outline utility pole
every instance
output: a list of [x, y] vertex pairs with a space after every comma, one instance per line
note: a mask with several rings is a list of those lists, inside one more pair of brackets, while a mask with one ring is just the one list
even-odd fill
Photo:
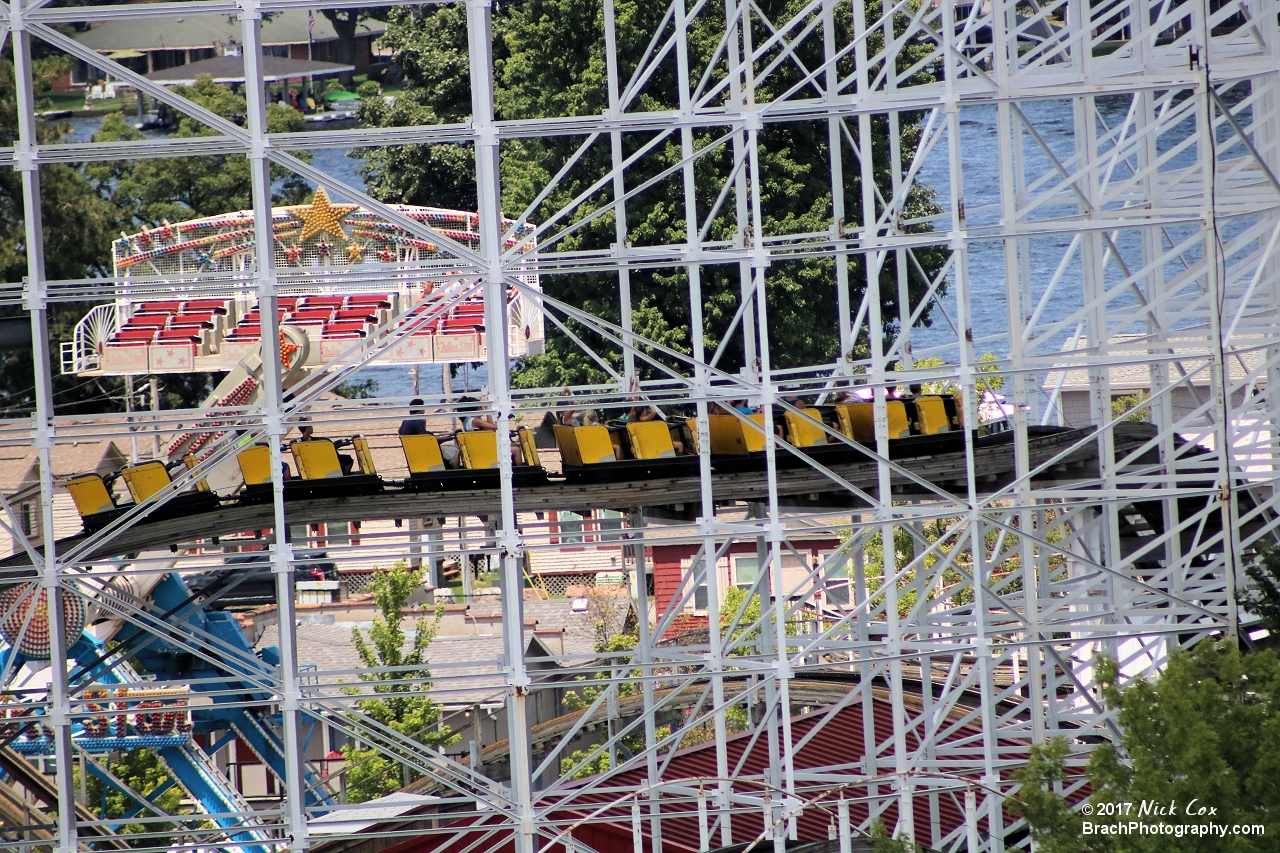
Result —
[[[444, 402], [447, 403], [451, 400], [453, 394], [452, 383], [452, 376], [451, 372], [452, 366], [449, 362], [442, 364], [442, 393], [444, 398]], [[450, 421], [451, 429], [456, 430], [459, 426], [457, 419], [451, 416]]]
[[125, 404], [127, 416], [126, 420], [130, 443], [130, 460], [133, 465], [139, 462], [139, 448], [135, 428], [131, 414], [134, 410], [134, 403], [135, 389], [133, 375], [125, 375]]
[[158, 377], [152, 377], [149, 385], [150, 407], [153, 414], [152, 422], [153, 426], [153, 439], [154, 443], [153, 458], [161, 459], [161, 445], [159, 413], [160, 409], [159, 398], [159, 386]]

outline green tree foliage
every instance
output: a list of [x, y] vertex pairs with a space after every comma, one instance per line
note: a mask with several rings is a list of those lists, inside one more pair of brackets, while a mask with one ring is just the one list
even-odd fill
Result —
[[349, 399], [368, 399], [376, 397], [378, 392], [378, 383], [376, 379], [365, 379], [361, 380], [354, 380], [342, 383], [334, 387], [333, 392], [339, 396]]
[[[109, 772], [138, 793], [151, 798], [160, 809], [169, 814], [179, 814], [184, 792], [180, 786], [174, 785], [156, 794], [161, 787], [171, 782], [171, 777], [155, 751], [150, 749], [138, 749], [120, 753], [118, 757], [108, 762]], [[96, 775], [89, 773], [85, 783], [87, 806], [97, 817], [105, 819], [118, 819], [135, 810], [138, 805], [136, 801], [113, 786], [108, 786]], [[176, 828], [170, 823], [144, 822], [134, 821], [114, 828], [121, 835], [167, 833]], [[129, 844], [135, 847], [168, 847], [175, 839], [151, 836]], [[144, 809], [135, 817], [143, 819], [159, 816], [154, 810]], [[77, 787], [80, 783], [81, 768], [77, 765], [74, 770]]]
[[751, 652], [751, 646], [760, 638], [760, 627], [754, 627], [761, 617], [761, 601], [759, 595], [748, 595], [747, 591], [737, 586], [730, 586], [723, 591], [719, 614], [719, 621], [722, 628], [722, 636], [727, 642], [730, 655], [743, 655]]
[[909, 837], [898, 839], [893, 838], [891, 834], [882, 821], [876, 820], [872, 825], [870, 835], [871, 844], [873, 853], [916, 853], [919, 849]]
[[[154, 227], [166, 220], [174, 222], [250, 208], [251, 186], [248, 159], [242, 155], [212, 155], [208, 156], [118, 161], [91, 164], [86, 169], [99, 195], [119, 207], [123, 220], [133, 226]], [[173, 86], [176, 93], [224, 117], [243, 120], [247, 107], [244, 96], [215, 83], [209, 75], [201, 75], [193, 86]], [[272, 167], [273, 181], [282, 182], [272, 197], [276, 204], [301, 204], [309, 197], [309, 187], [301, 178], [281, 168]], [[119, 112], [106, 117], [93, 141], [101, 142], [145, 139]], [[280, 104], [267, 105], [267, 125], [269, 132], [297, 132], [306, 129], [302, 115]], [[182, 117], [171, 139], [218, 135], [215, 131], [189, 117]]]
[[[381, 98], [362, 98], [361, 119], [365, 125], [392, 127], [464, 122], [470, 117], [471, 109], [465, 4], [452, 4], [432, 7], [395, 7], [389, 10], [387, 30], [379, 41], [380, 47], [393, 53], [395, 63], [405, 73], [405, 88], [390, 106]], [[371, 195], [390, 201], [409, 204], [436, 205], [474, 211], [477, 205], [474, 181], [474, 152], [469, 145], [394, 146], [369, 152], [362, 172]], [[505, 13], [494, 16], [501, 22]]]
[[[596, 645], [597, 653], [610, 655], [610, 660], [616, 669], [624, 669], [632, 663], [632, 657], [621, 653], [631, 650], [638, 642], [638, 636], [631, 634], [616, 634], [610, 637], [598, 637]], [[562, 703], [568, 711], [582, 710], [590, 706], [601, 694], [605, 688], [595, 685], [587, 685], [579, 689], [566, 691]], [[632, 678], [623, 680], [617, 683], [618, 699], [639, 694], [640, 684], [633, 679], [639, 678], [641, 671], [633, 668], [629, 674]], [[595, 681], [604, 681], [610, 679], [611, 673], [605, 669], [596, 673]], [[576, 680], [585, 682], [586, 676], [578, 676]]]
[[[354, 65], [357, 58], [357, 39], [362, 21], [372, 18], [381, 20], [385, 14], [384, 9], [348, 8], [346, 9], [325, 9], [320, 11], [333, 27], [337, 37], [338, 55], [335, 59], [339, 64]], [[350, 86], [353, 81], [351, 72], [343, 72], [340, 76], [341, 83], [345, 86]]]
[[[250, 206], [249, 164], [243, 156], [218, 156], [100, 162], [80, 167], [57, 164], [41, 166], [41, 181], [46, 273], [51, 280], [111, 274], [111, 241], [115, 235], [174, 221], [244, 209]], [[119, 378], [63, 376], [59, 373], [60, 343], [70, 339], [75, 325], [93, 305], [77, 302], [51, 304], [48, 313], [50, 356], [54, 374], [54, 404], [60, 415], [124, 410], [124, 384]], [[18, 172], [6, 169], [0, 176], [0, 230], [0, 261], [6, 281], [19, 281], [27, 272], [21, 185]], [[0, 352], [0, 414], [10, 417], [26, 415], [34, 408], [34, 365], [30, 351]], [[244, 118], [245, 99], [205, 77], [191, 87], [177, 87], [181, 94], [227, 118]], [[209, 373], [168, 376], [162, 380], [162, 408], [181, 408], [199, 405], [211, 390]], [[0, 69], [0, 144], [12, 145], [18, 134], [13, 65], [4, 62]], [[138, 141], [146, 138], [118, 112], [105, 117], [94, 141]], [[301, 179], [282, 170], [272, 170], [281, 185], [274, 199], [278, 204], [302, 203], [310, 190]], [[301, 115], [280, 105], [268, 106], [268, 127], [273, 133], [304, 129]], [[47, 77], [58, 74], [66, 57], [50, 56], [38, 62], [39, 86], [47, 87]], [[66, 133], [66, 126], [38, 123], [38, 139], [43, 143], [55, 143]], [[184, 117], [173, 137], [211, 135], [215, 132]], [[2, 309], [7, 317], [21, 313], [16, 309]]]
[[[633, 658], [623, 653], [633, 648], [638, 642], [638, 636], [629, 634], [617, 634], [607, 637], [601, 630], [597, 639], [596, 649], [599, 654], [609, 654], [610, 669], [599, 670], [592, 680], [599, 683], [610, 682], [616, 688], [618, 700], [639, 694], [641, 670], [633, 668], [626, 672], [626, 677], [620, 679], [616, 676], [631, 665]], [[586, 747], [575, 751], [561, 759], [560, 773], [576, 778], [584, 778], [606, 772], [612, 768], [612, 759], [609, 750], [602, 750], [592, 758], [595, 747]], [[567, 712], [582, 711], [591, 706], [608, 687], [597, 684], [587, 684], [578, 689], [566, 691], [562, 704]], [[644, 733], [639, 731], [622, 738], [618, 748], [624, 760], [644, 748]], [[662, 727], [660, 737], [664, 737], [669, 731], [669, 727]], [[578, 676], [575, 680], [586, 681], [586, 676]]]
[[[353, 629], [353, 643], [367, 671], [359, 674], [365, 688], [344, 688], [350, 695], [373, 696], [355, 701], [360, 714], [421, 745], [435, 750], [452, 742], [456, 735], [440, 724], [440, 707], [425, 694], [430, 688], [430, 672], [426, 665], [426, 652], [438, 629], [438, 621], [417, 620], [413, 640], [409, 640], [402, 625], [404, 619], [402, 611], [415, 589], [421, 588], [422, 576], [402, 561], [375, 573], [372, 589], [380, 616], [375, 617], [367, 639], [359, 629]], [[390, 794], [422, 775], [391, 757], [410, 758], [410, 750], [391, 737], [371, 736], [359, 744], [348, 744], [343, 750], [347, 763], [345, 775], [348, 800], [356, 804]], [[398, 668], [391, 672], [375, 671], [389, 668]]]
[[[598, 114], [608, 106], [601, 5], [570, 0], [533, 0], [502, 6], [494, 12], [495, 106], [501, 119]], [[464, 122], [471, 113], [465, 8], [456, 5], [394, 10], [381, 43], [405, 72], [406, 90], [390, 108], [375, 98], [361, 101], [365, 124], [383, 126]], [[827, 126], [823, 121], [766, 125], [759, 135], [761, 199], [765, 233], [827, 233], [833, 228]], [[775, 263], [766, 276], [774, 365], [821, 363], [838, 356], [834, 260]], [[364, 175], [372, 193], [389, 201], [468, 208], [475, 205], [473, 152], [463, 146], [406, 146], [365, 151]], [[637, 333], [681, 352], [691, 351], [687, 282], [684, 269], [633, 271], [631, 279], [633, 318]], [[502, 152], [503, 205], [508, 215], [520, 215], [581, 144], [581, 138], [548, 137], [508, 141]], [[635, 246], [682, 243], [686, 234], [681, 176], [675, 173], [628, 202], [628, 235]], [[547, 354], [528, 360], [516, 382], [528, 386], [603, 379], [603, 372], [550, 324]], [[724, 338], [739, 302], [740, 283], [735, 265], [704, 266], [701, 283], [706, 321], [702, 334], [710, 347]], [[616, 323], [619, 319], [617, 281], [609, 275], [543, 276], [544, 291]], [[662, 5], [626, 0], [616, 5], [618, 55], [624, 79], [633, 71], [664, 15]], [[609, 144], [601, 139], [529, 216], [539, 222], [565, 206], [611, 168]], [[700, 158], [695, 171], [699, 216], [708, 215], [732, 166], [732, 146], [722, 145]], [[692, 22], [688, 40], [692, 68], [710, 63], [725, 27], [712, 3]], [[669, 60], [644, 84], [631, 109], [656, 110], [676, 108], [674, 66]], [[682, 160], [678, 136], [669, 136], [627, 172], [627, 186], [635, 187]], [[555, 245], [558, 250], [604, 250], [614, 242], [613, 216], [605, 214]], [[781, 96], [804, 77], [797, 63], [783, 63], [767, 77], [756, 97], [762, 102]], [[916, 186], [906, 202], [907, 231], [928, 230], [912, 221], [935, 210], [929, 190]], [[886, 318], [898, 316], [895, 265], [887, 264], [878, 283]], [[859, 170], [846, 168], [844, 194], [850, 222], [862, 220]], [[708, 240], [733, 240], [737, 231], [731, 199], [709, 228]], [[811, 69], [823, 65], [821, 33], [816, 31], [796, 46], [801, 62]], [[801, 0], [765, 0], [760, 11], [777, 22], [805, 8]], [[879, 117], [873, 123], [872, 145], [877, 163], [889, 163], [887, 124]], [[909, 115], [903, 125], [903, 155], [908, 160], [919, 139], [918, 119]], [[866, 282], [862, 256], [849, 260], [852, 296], [857, 301]], [[946, 260], [944, 248], [919, 250], [921, 265], [931, 274]], [[580, 222], [610, 200], [597, 195], [561, 223]], [[850, 5], [837, 3], [838, 39], [849, 39]], [[649, 134], [623, 136], [624, 157], [653, 141]], [[924, 44], [906, 47], [901, 60], [904, 71], [930, 49]], [[720, 364], [731, 369], [743, 359], [739, 344], [731, 341]], [[913, 300], [922, 297], [927, 281], [913, 271], [907, 286]], [[723, 131], [695, 133], [695, 149], [710, 148]], [[890, 196], [891, 175], [886, 167], [876, 173], [882, 194]], [[723, 81], [728, 68], [722, 59], [710, 74], [713, 85]], [[874, 51], [882, 44], [883, 30], [873, 32], [869, 48]], [[583, 327], [574, 328], [592, 346], [600, 341]], [[868, 17], [880, 15], [880, 2], [868, 2]], [[845, 60], [840, 73], [852, 73], [851, 59]], [[917, 71], [913, 83], [927, 79], [926, 71]], [[800, 96], [817, 95], [811, 87], [801, 89]], [[770, 36], [759, 28], [757, 45]]]
[[[989, 391], [997, 392], [1003, 388], [1004, 378], [999, 369], [996, 356], [989, 351], [979, 357], [974, 367], [976, 374], [974, 380], [975, 389], [980, 398]], [[922, 383], [922, 391], [926, 394], [955, 394], [961, 390], [958, 384], [950, 380], [939, 380], [930, 382]], [[929, 369], [949, 366], [944, 360], [934, 355], [916, 360], [912, 369]], [[903, 366], [900, 361], [895, 369], [902, 370]]]
[[[76, 279], [109, 271], [109, 246], [120, 220], [110, 202], [96, 195], [81, 170], [72, 165], [47, 164], [40, 167], [41, 205], [46, 275], [52, 279]], [[56, 303], [49, 308], [50, 358], [54, 368], [53, 394], [59, 413], [76, 413], [84, 409], [76, 403], [91, 397], [99, 407], [112, 392], [111, 383], [58, 375], [60, 342], [88, 308], [84, 303]], [[19, 282], [28, 274], [26, 233], [21, 176], [16, 169], [0, 169], [0, 273], [6, 282]], [[24, 416], [34, 409], [34, 360], [30, 350], [0, 352], [0, 415], [7, 417]], [[13, 146], [18, 138], [17, 97], [13, 64], [4, 61], [0, 65], [0, 145]], [[40, 144], [54, 144], [63, 137], [68, 127], [37, 120], [36, 134]], [[58, 73], [61, 62], [55, 56], [38, 61], [36, 90], [48, 89], [48, 77]], [[0, 308], [0, 316], [27, 316], [20, 308]]]
[[1113, 419], [1122, 419], [1126, 422], [1143, 423], [1151, 421], [1151, 410], [1149, 404], [1150, 394], [1144, 391], [1140, 391], [1134, 394], [1114, 397], [1111, 402], [1111, 414]]
[[[1068, 747], [1064, 740], [1035, 748], [1027, 766], [1016, 775], [1025, 787], [1010, 805], [1027, 819], [1039, 849], [1048, 853], [1196, 853], [1274, 851], [1280, 822], [1280, 660], [1271, 652], [1244, 654], [1232, 646], [1205, 641], [1189, 653], [1176, 653], [1159, 679], [1136, 681], [1123, 691], [1118, 685], [1118, 668], [1112, 659], [1100, 659], [1097, 670], [1105, 703], [1116, 710], [1123, 735], [1118, 748], [1108, 743], [1095, 748], [1088, 765], [1094, 823], [1127, 822], [1136, 816], [1102, 817], [1098, 804], [1151, 802], [1176, 805], [1177, 814], [1140, 820], [1192, 827], [1208, 823], [1265, 826], [1265, 835], [1203, 835], [1083, 835], [1081, 816], [1071, 813], [1053, 791], [1053, 782], [1062, 778]], [[1192, 801], [1214, 813], [1187, 814]]]
[[1241, 596], [1241, 602], [1246, 610], [1260, 617], [1265, 627], [1274, 635], [1280, 634], [1280, 547], [1264, 541], [1259, 541], [1255, 546], [1255, 553], [1246, 563], [1245, 570], [1247, 575], [1258, 586], [1258, 591], [1254, 593], [1245, 592]]
[[1066, 780], [1065, 764], [1070, 748], [1065, 738], [1055, 738], [1048, 743], [1034, 746], [1030, 751], [1027, 764], [1014, 772], [1013, 776], [1023, 787], [1010, 806], [1014, 814], [1025, 817], [1040, 850], [1050, 853], [1066, 853], [1084, 850], [1083, 817], [1071, 809], [1067, 802], [1055, 792], [1057, 787]]
[[[893, 564], [898, 574], [897, 591], [899, 616], [904, 618], [917, 609], [919, 594], [925, 594], [925, 607], [952, 607], [973, 604], [974, 590], [971, 579], [975, 570], [971, 535], [961, 516], [921, 519], [914, 525], [894, 524], [893, 529]], [[1009, 531], [990, 527], [983, 534], [984, 574], [991, 590], [998, 594], [1015, 593], [1022, 589], [1022, 539], [1016, 532], [1023, 522], [1019, 516], [1005, 518], [1009, 504], [1003, 503], [1000, 511], [988, 514], [987, 519], [1009, 525]], [[863, 576], [875, 618], [884, 618], [881, 609], [885, 606], [884, 557], [882, 533], [878, 529], [863, 541]], [[1054, 547], [1062, 540], [1063, 532], [1056, 510], [1045, 509], [1044, 527], [1037, 530], [1050, 546], [1031, 542], [1032, 553], [1045, 551], [1050, 575], [1065, 570], [1065, 557]], [[938, 577], [936, 566], [943, 560], [951, 560]], [[853, 581], [854, 567], [851, 558], [846, 575]], [[841, 539], [846, 542], [854, 535], [851, 528]], [[907, 568], [918, 556], [919, 561], [914, 569]]]
[[[727, 643], [730, 655], [744, 655], [758, 652], [752, 647], [760, 640], [761, 626], [757, 624], [761, 618], [761, 596], [748, 594], [747, 590], [732, 585], [723, 591], [719, 614], [719, 621], [722, 628], [722, 636]], [[794, 620], [787, 622], [785, 630], [787, 636], [795, 636], [798, 632], [798, 627]], [[766, 614], [765, 627], [772, 631], [772, 614]]]

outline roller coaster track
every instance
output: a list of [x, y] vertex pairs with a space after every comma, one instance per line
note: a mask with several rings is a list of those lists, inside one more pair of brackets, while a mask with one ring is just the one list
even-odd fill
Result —
[[[22, 755], [8, 747], [0, 748], [0, 769], [12, 780], [20, 784], [36, 799], [49, 808], [56, 810], [59, 803], [58, 790], [52, 779], [40, 772], [38, 768], [25, 759]], [[129, 850], [132, 846], [108, 829], [94, 823], [100, 819], [83, 804], [76, 802], [77, 834], [82, 837], [93, 837], [95, 849]]]
[[[542, 485], [516, 488], [515, 503], [519, 512], [590, 508], [627, 510], [639, 508], [684, 515], [700, 501], [700, 481], [697, 474], [653, 479], [574, 483], [554, 478]], [[275, 519], [271, 503], [226, 503], [217, 509], [134, 524], [99, 542], [80, 558], [87, 561], [170, 546], [195, 539], [271, 527]], [[458, 513], [460, 491], [417, 492], [387, 481], [386, 490], [375, 494], [290, 499], [287, 510], [291, 524], [446, 516]], [[1042, 432], [1028, 438], [1030, 471], [1049, 466], [1034, 479], [1041, 487], [1058, 483], [1086, 484], [1097, 477], [1097, 442], [1089, 440], [1093, 427]], [[965, 448], [951, 444], [945, 452], [929, 453], [928, 445], [918, 446], [919, 455], [895, 459], [890, 481], [896, 494], [928, 496], [935, 493], [921, 485], [922, 481], [963, 494], [966, 472]], [[787, 503], [811, 509], [856, 507], [861, 505], [855, 495], [812, 466], [802, 464], [778, 468], [776, 480], [778, 493]], [[992, 494], [1015, 478], [1011, 433], [975, 440], [974, 469], [980, 472], [979, 493]], [[723, 503], [761, 501], [768, 497], [768, 482], [763, 470], [719, 471], [713, 474], [716, 500]], [[832, 461], [826, 468], [855, 488], [875, 494], [879, 462], [869, 454], [858, 461]], [[1146, 424], [1118, 424], [1113, 428], [1116, 459], [1123, 458], [1150, 441], [1155, 431]], [[500, 514], [500, 491], [496, 486], [465, 491], [468, 514]], [[0, 568], [18, 568], [31, 564], [24, 551], [0, 561]], [[59, 553], [66, 553], [90, 537], [83, 533], [59, 540]]]

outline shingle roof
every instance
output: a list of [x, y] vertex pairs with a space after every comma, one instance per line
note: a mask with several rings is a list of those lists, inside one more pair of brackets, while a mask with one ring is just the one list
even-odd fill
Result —
[[[82, 44], [97, 51], [112, 51], [124, 49], [152, 50], [161, 49], [208, 48], [219, 42], [226, 44], [238, 42], [242, 36], [242, 28], [239, 21], [224, 15], [186, 15], [180, 18], [128, 19], [92, 22], [93, 8], [86, 7], [83, 14], [93, 23], [89, 30], [72, 36]], [[306, 10], [289, 8], [262, 22], [262, 43], [266, 45], [287, 44], [304, 44], [308, 42], [308, 16]], [[319, 42], [336, 39], [337, 35], [331, 23], [321, 13], [315, 13], [312, 40]], [[380, 34], [385, 31], [385, 24], [375, 21], [366, 21], [358, 26], [357, 35]]]
[[[104, 474], [117, 470], [128, 461], [127, 454], [110, 439], [73, 441], [55, 444], [51, 453], [53, 476], [60, 479], [76, 474], [95, 472]], [[12, 446], [0, 446], [0, 490], [9, 495], [29, 483], [38, 482], [38, 452], [30, 447]]]
[[[503, 637], [494, 636], [436, 637], [427, 648], [426, 661], [433, 678], [432, 696], [442, 706], [466, 706], [502, 701], [506, 693], [500, 660], [504, 651]], [[321, 681], [328, 685], [340, 680], [354, 684], [359, 682], [359, 672], [367, 669], [353, 644], [352, 627], [302, 622], [296, 625], [298, 660], [305, 665], [314, 665]], [[538, 640], [527, 632], [526, 658], [548, 657], [548, 662], [530, 667], [539, 669], [558, 666], [550, 659], [551, 652]], [[278, 645], [278, 623], [267, 626], [255, 646], [255, 650]], [[406, 632], [405, 651], [410, 648], [415, 633], [410, 627]]]
[[[573, 601], [568, 599], [528, 600], [524, 601], [524, 617], [526, 626], [535, 621], [538, 629], [563, 628], [564, 655], [587, 656], [595, 654], [597, 641], [596, 622], [601, 615], [601, 607], [607, 611], [611, 622], [610, 629], [615, 633], [623, 631], [633, 608], [630, 596], [619, 596], [615, 598], [601, 598], [586, 612], [573, 612]], [[494, 618], [501, 614], [501, 603], [476, 601], [469, 605], [469, 613], [476, 618]]]
[[[183, 65], [167, 68], [146, 75], [149, 80], [169, 84], [194, 84], [196, 77], [202, 74], [209, 74], [215, 83], [244, 82], [245, 70], [242, 56], [219, 56]], [[301, 60], [270, 56], [264, 56], [262, 60], [263, 81], [270, 82], [310, 76], [315, 77], [333, 76], [346, 71], [354, 71], [354, 66], [321, 61]]]

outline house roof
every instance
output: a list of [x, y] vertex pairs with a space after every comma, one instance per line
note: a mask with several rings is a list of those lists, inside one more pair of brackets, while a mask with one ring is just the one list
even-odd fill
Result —
[[[443, 707], [456, 707], [501, 702], [507, 693], [501, 659], [504, 652], [503, 637], [494, 636], [435, 637], [426, 650], [426, 662], [432, 676], [432, 698]], [[359, 684], [359, 673], [367, 668], [360, 658], [353, 641], [353, 627], [302, 622], [296, 625], [297, 659], [302, 663], [315, 665], [323, 683], [330, 683], [340, 679], [353, 684]], [[549, 649], [530, 632], [526, 632], [526, 659], [531, 660], [530, 670], [558, 669]], [[278, 645], [278, 624], [270, 624], [255, 645], [255, 650]], [[413, 628], [407, 628], [404, 651], [410, 650], [416, 632]]]
[[[1158, 342], [1145, 335], [1116, 335], [1109, 340], [1107, 356], [1114, 362], [1108, 369], [1112, 393], [1123, 393], [1149, 389], [1151, 385], [1151, 365], [1158, 360], [1169, 361], [1170, 379], [1176, 383], [1186, 374], [1194, 387], [1207, 387], [1210, 383], [1209, 359], [1206, 355], [1213, 343], [1205, 336], [1170, 337], [1166, 342]], [[1225, 354], [1231, 382], [1240, 382], [1255, 370], [1265, 354], [1267, 340], [1259, 336], [1237, 336], [1233, 336], [1233, 347]], [[1056, 365], [1047, 375], [1042, 387], [1050, 392], [1061, 382], [1061, 391], [1087, 391], [1091, 386], [1088, 367]], [[1069, 340], [1063, 347], [1063, 352], [1072, 354], [1073, 360], [1098, 359], [1096, 351], [1091, 352], [1088, 340], [1082, 336], [1071, 348]], [[1259, 389], [1266, 389], [1265, 370], [1257, 379]]]
[[[187, 15], [177, 18], [132, 18], [93, 22], [91, 6], [83, 10], [92, 25], [88, 31], [72, 36], [80, 43], [97, 51], [111, 52], [127, 49], [142, 50], [207, 48], [239, 42], [243, 33], [240, 22], [225, 15]], [[276, 14], [261, 24], [262, 45], [304, 44], [308, 42], [308, 13], [302, 9], [287, 9]], [[310, 41], [323, 42], [338, 39], [333, 26], [323, 14], [316, 13]], [[385, 31], [385, 24], [372, 20], [359, 23], [356, 35], [379, 35]]]
[[439, 803], [439, 797], [399, 791], [386, 796], [360, 804], [349, 804], [309, 820], [307, 833], [313, 837], [364, 832], [383, 822], [397, 818], [423, 806]]
[[0, 491], [6, 494], [12, 494], [23, 486], [35, 462], [37, 452], [27, 447], [5, 446], [0, 448]]
[[[127, 462], [128, 456], [112, 439], [84, 440], [55, 444], [51, 453], [51, 458], [54, 478], [61, 479], [76, 474], [94, 472], [104, 474], [116, 471]], [[12, 446], [0, 446], [0, 491], [11, 494], [38, 482], [38, 452], [30, 447]]]
[[[574, 612], [571, 599], [525, 600], [523, 611], [525, 623], [535, 622], [538, 629], [563, 628], [564, 655], [588, 656], [595, 654], [597, 641], [596, 622], [608, 617], [611, 624], [607, 626], [613, 634], [623, 632], [633, 614], [633, 603], [629, 596], [599, 597], [592, 602], [586, 611]], [[474, 601], [469, 606], [469, 615], [478, 618], [495, 618], [501, 614], [501, 602]]]
[[[209, 74], [215, 83], [228, 83], [243, 82], [246, 78], [242, 56], [218, 56], [212, 58], [156, 71], [146, 75], [147, 79], [167, 85], [189, 85], [194, 83], [198, 75]], [[298, 60], [264, 55], [262, 59], [263, 82], [276, 82], [294, 78], [334, 76], [353, 70], [355, 66], [309, 60]]]

